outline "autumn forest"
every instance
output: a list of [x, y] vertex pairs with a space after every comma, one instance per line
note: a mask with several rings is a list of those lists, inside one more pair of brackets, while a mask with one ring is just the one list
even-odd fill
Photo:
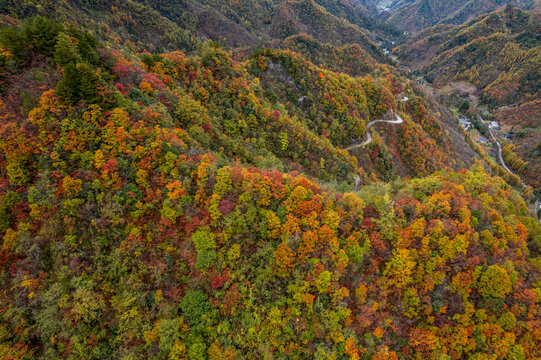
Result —
[[222, 1], [208, 0], [27, 0], [0, 0], [0, 359], [141, 359], [232, 360], [241, 359], [428, 360], [533, 360], [541, 358], [541, 6], [538, 1], [445, 1], [311, 0]]

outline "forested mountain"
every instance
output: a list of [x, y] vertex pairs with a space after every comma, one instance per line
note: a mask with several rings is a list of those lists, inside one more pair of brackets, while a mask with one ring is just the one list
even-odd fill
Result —
[[102, 39], [128, 40], [132, 42], [132, 47], [154, 51], [181, 49], [188, 51], [194, 50], [197, 40], [211, 39], [232, 47], [256, 47], [273, 41], [282, 40], [292, 35], [307, 34], [322, 42], [329, 42], [336, 46], [357, 43], [372, 56], [382, 61], [382, 52], [373, 42], [377, 36], [390, 36], [399, 34], [393, 26], [375, 20], [362, 4], [356, 1], [344, 0], [313, 0], [233, 1], [199, 0], [116, 0], [91, 1], [81, 0], [65, 1], [63, 6], [59, 6], [58, 2], [47, 0], [31, 1], [3, 0], [4, 6], [0, 6], [2, 12], [12, 17], [39, 15], [49, 16], [58, 21], [66, 21], [91, 29]]
[[[420, 83], [382, 54], [377, 39], [396, 35], [393, 27], [374, 20], [376, 1], [346, 1], [24, 1], [0, 0], [2, 27], [0, 31], [0, 359], [9, 359], [418, 359], [539, 359], [541, 355], [541, 226], [528, 206], [533, 190], [493, 161], [457, 125], [455, 115]], [[535, 36], [523, 35], [525, 24], [537, 25], [534, 15], [516, 10], [495, 15], [514, 47], [536, 47]], [[537, 114], [535, 98], [522, 104], [522, 119]], [[510, 117], [510, 108], [501, 108], [493, 116]], [[513, 149], [505, 148], [507, 158], [513, 157]]]
[[411, 32], [416, 32], [438, 24], [453, 24], [458, 25], [468, 21], [479, 15], [491, 12], [508, 5], [512, 5], [524, 8], [532, 8], [539, 5], [539, 0], [455, 0], [451, 1], [441, 0], [395, 0], [389, 9], [390, 14], [387, 21], [403, 30]]
[[428, 80], [439, 85], [455, 80], [465, 80], [477, 86], [483, 93], [483, 100], [494, 105], [505, 105], [539, 97], [541, 78], [539, 71], [541, 67], [541, 12], [525, 12], [513, 7], [507, 7], [506, 9], [481, 16], [463, 25], [457, 26], [437, 26], [426, 30], [414, 36], [403, 45], [397, 47], [394, 52], [402, 62], [415, 69], [421, 69], [426, 75]]
[[435, 87], [442, 87], [450, 83], [465, 82], [475, 86], [474, 96], [479, 98], [480, 105], [485, 105], [492, 109], [493, 119], [499, 121], [511, 133], [516, 135], [514, 139], [507, 138], [504, 148], [504, 157], [510, 163], [517, 165], [511, 167], [538, 189], [541, 185], [541, 134], [539, 130], [541, 109], [539, 103], [541, 93], [541, 12], [537, 11], [526, 12], [512, 7], [481, 16], [463, 25], [439, 25], [420, 32], [396, 47], [394, 51], [400, 61], [423, 74]]

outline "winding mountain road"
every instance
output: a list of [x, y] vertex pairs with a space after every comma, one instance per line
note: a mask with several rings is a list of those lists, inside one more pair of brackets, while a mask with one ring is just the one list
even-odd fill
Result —
[[[513, 175], [516, 175], [506, 164], [503, 158], [503, 153], [501, 144], [499, 142], [494, 134], [490, 126], [488, 128], [491, 138], [496, 144], [498, 148], [498, 154], [499, 160], [503, 168], [508, 172]], [[526, 189], [526, 184], [521, 180], [521, 186]], [[480, 120], [486, 125], [487, 123], [479, 116]]]
[[[372, 135], [370, 131], [370, 128], [377, 123], [381, 123], [381, 122], [393, 124], [400, 124], [404, 121], [402, 117], [395, 113], [396, 120], [381, 120], [383, 119], [371, 121], [367, 126], [366, 131], [367, 129], [367, 139], [363, 143], [351, 145], [343, 150], [350, 150], [358, 148], [362, 146], [365, 146], [371, 143], [372, 139]], [[357, 192], [361, 181], [360, 175], [354, 174], [355, 184], [354, 188]]]
[[369, 122], [366, 129], [367, 131], [367, 136], [366, 140], [362, 143], [352, 145], [344, 149], [345, 150], [350, 150], [358, 148], [362, 146], [366, 146], [372, 142], [372, 135], [370, 131], [369, 131], [371, 127], [377, 123], [381, 123], [400, 124], [404, 122], [403, 118], [399, 115], [395, 113], [396, 120], [376, 120]]
[[[490, 127], [488, 127], [489, 132], [492, 139], [496, 144], [498, 148], [498, 154], [499, 160], [503, 168], [508, 172], [513, 175], [517, 175], [512, 171], [511, 171], [504, 161], [502, 151], [502, 147]], [[538, 216], [538, 220], [541, 224], [541, 213], [538, 212], [541, 211], [541, 201], [537, 201], [534, 205], [534, 212], [539, 215]], [[521, 182], [520, 184], [524, 190], [528, 186], [521, 180], [520, 179]], [[479, 117], [483, 123], [483, 124], [487, 124], [486, 123], [479, 115]]]
[[490, 129], [490, 133], [498, 148], [498, 154], [500, 162], [505, 170], [511, 174], [515, 175], [514, 174], [510, 169], [509, 169], [504, 161], [502, 153], [502, 148], [500, 144], [496, 139], [491, 130]]
[[[503, 158], [503, 154], [501, 145], [494, 134], [489, 125], [488, 127], [489, 133], [491, 137], [491, 138], [496, 144], [498, 148], [498, 154], [499, 160], [503, 168], [508, 172], [513, 175], [515, 175], [507, 166]], [[483, 122], [482, 123], [486, 125], [486, 122], [479, 115], [479, 119]]]
[[[361, 146], [365, 146], [371, 143], [372, 139], [372, 135], [370, 131], [369, 131], [371, 127], [375, 124], [379, 122], [384, 122], [394, 124], [400, 124], [404, 121], [402, 117], [396, 113], [395, 114], [396, 120], [375, 120], [369, 123], [366, 128], [367, 132], [367, 139], [363, 142], [365, 143], [351, 145], [343, 150], [350, 150], [361, 147]], [[357, 191], [359, 187], [361, 180], [360, 176], [357, 174], [354, 175], [355, 185], [355, 191]], [[398, 102], [405, 102], [409, 100], [409, 97], [405, 96], [404, 98], [398, 100]]]

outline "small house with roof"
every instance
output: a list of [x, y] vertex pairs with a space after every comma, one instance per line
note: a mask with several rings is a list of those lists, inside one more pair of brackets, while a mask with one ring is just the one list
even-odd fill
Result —
[[473, 128], [473, 124], [471, 123], [467, 117], [460, 115], [458, 121], [459, 121], [459, 125], [466, 131], [470, 130]]
[[500, 126], [498, 122], [494, 121], [491, 121], [490, 125], [489, 126], [491, 130], [500, 130]]

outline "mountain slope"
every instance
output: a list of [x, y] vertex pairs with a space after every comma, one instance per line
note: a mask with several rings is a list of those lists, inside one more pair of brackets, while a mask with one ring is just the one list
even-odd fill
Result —
[[[497, 120], [502, 128], [496, 135], [503, 145], [503, 157], [508, 165], [529, 184], [538, 189], [540, 184], [541, 169], [537, 164], [539, 159], [538, 144], [541, 139], [535, 121], [541, 112], [538, 103], [541, 93], [541, 75], [538, 70], [541, 66], [541, 13], [537, 11], [526, 12], [512, 7], [506, 9], [483, 15], [465, 24], [457, 26], [447, 25], [439, 25], [420, 32], [396, 47], [393, 51], [403, 63], [407, 64], [425, 76], [435, 87], [443, 92], [456, 87], [454, 96], [464, 103], [463, 84], [472, 84], [467, 105], [472, 101], [488, 120]], [[481, 109], [485, 105], [491, 110], [491, 114]], [[470, 112], [475, 111], [472, 106]]]
[[65, 22], [71, 25], [88, 29], [96, 36], [112, 45], [121, 42], [126, 42], [134, 50], [146, 49], [152, 51], [183, 49], [190, 51], [195, 49], [196, 41], [194, 34], [196, 24], [191, 21], [182, 22], [181, 26], [165, 18], [159, 13], [151, 8], [133, 0], [121, 1], [114, 0], [100, 1], [88, 1], [82, 0], [64, 1], [60, 7], [58, 2], [50, 0], [40, 1], [28, 1], [22, 2], [14, 0], [4, 0], [5, 6], [0, 7], [0, 14], [4, 15], [2, 19], [4, 24], [13, 24], [13, 18], [20, 19], [38, 15], [49, 17], [59, 22]]
[[504, 10], [481, 16], [461, 26], [437, 26], [423, 31], [396, 48], [394, 52], [401, 61], [415, 69], [421, 69], [429, 80], [440, 86], [450, 81], [465, 80], [476, 85], [482, 92], [483, 100], [491, 104], [508, 104], [538, 97], [541, 81], [537, 70], [541, 64], [541, 41], [540, 34], [541, 12], [526, 12], [509, 7]]
[[453, 1], [433, 0], [416, 0], [414, 1], [395, 1], [391, 7], [391, 14], [387, 21], [407, 31], [414, 32], [422, 30], [440, 23], [458, 25], [474, 18], [479, 15], [496, 10], [506, 5], [525, 6], [530, 5], [532, 1], [520, 0], [511, 1], [507, 0], [457, 0]]
[[[159, 26], [154, 45], [142, 42], [149, 34], [136, 34], [133, 29], [154, 28], [157, 12], [142, 9], [135, 28], [128, 26], [93, 36], [87, 28], [57, 23], [47, 18], [7, 19], [12, 26], [0, 28], [0, 358], [5, 359], [288, 359], [538, 359], [541, 355], [541, 228], [524, 202], [530, 190], [515, 189], [502, 178], [491, 176], [475, 158], [451, 114], [396, 68], [376, 62], [360, 45], [341, 41], [359, 36], [358, 27], [337, 19], [311, 2], [285, 2], [292, 25], [320, 30], [313, 36], [330, 37], [337, 28], [351, 31], [337, 40], [338, 48], [302, 35], [284, 38], [323, 66], [315, 65], [300, 53], [285, 49], [229, 51], [214, 42], [199, 43], [191, 52], [147, 50], [167, 46], [164, 29]], [[54, 16], [92, 10], [104, 25], [124, 10], [111, 11], [103, 2], [63, 8]], [[404, 120], [401, 124], [379, 124], [372, 129], [373, 142], [352, 152], [342, 150], [352, 142], [365, 139], [367, 123], [399, 114]], [[324, 24], [302, 14], [306, 8], [330, 21]], [[333, 66], [360, 72], [356, 77], [330, 70]], [[208, 31], [199, 23], [195, 32]]]
[[[113, 56], [115, 62], [83, 77], [86, 81], [78, 84], [65, 66], [61, 82], [71, 87], [43, 88], [39, 103], [25, 115], [9, 111], [20, 105], [13, 101], [2, 103], [1, 156], [1, 224], [1, 355], [6, 358], [148, 358], [233, 359], [239, 356], [321, 358], [336, 356], [382, 358], [417, 356], [439, 356], [448, 349], [454, 358], [486, 355], [501, 359], [523, 353], [530, 358], [540, 357], [537, 337], [540, 267], [532, 257], [538, 255], [541, 232], [518, 193], [499, 178], [492, 178], [478, 166], [469, 171], [441, 173], [422, 179], [364, 186], [358, 194], [332, 192], [302, 176], [242, 166], [257, 154], [243, 154], [243, 145], [254, 151], [272, 140], [283, 152], [296, 145], [294, 154], [308, 156], [301, 147], [310, 145], [297, 121], [290, 121], [282, 107], [279, 114], [270, 112], [255, 79], [248, 83], [249, 76], [220, 49], [210, 47], [197, 58], [175, 53], [129, 59], [117, 52], [107, 55], [94, 46], [97, 56]], [[299, 73], [317, 71], [312, 65], [286, 53], [269, 51], [254, 58], [264, 86], [271, 89], [278, 76], [286, 80], [287, 65]], [[385, 104], [376, 102], [369, 89], [376, 85], [365, 79], [368, 112], [383, 113]], [[340, 86], [328, 71], [319, 84], [328, 92], [351, 84], [343, 75]], [[220, 134], [222, 124], [230, 139], [245, 133], [254, 147], [233, 142]], [[16, 80], [37, 72], [32, 62], [24, 61]], [[485, 338], [467, 338], [469, 329], [474, 333], [489, 329], [499, 335]], [[332, 174], [332, 155], [327, 149], [323, 168]], [[331, 115], [340, 109], [330, 103], [318, 109]], [[287, 125], [275, 136], [264, 136], [283, 123]], [[424, 119], [418, 99], [414, 115]], [[417, 132], [413, 122], [403, 130]], [[456, 347], [466, 337], [469, 347]], [[89, 81], [95, 82], [93, 88], [82, 87]], [[61, 63], [66, 59], [59, 55], [53, 59]], [[308, 126], [316, 133], [318, 123]]]
[[72, 25], [93, 29], [96, 36], [114, 46], [121, 39], [129, 42], [129, 46], [134, 50], [160, 51], [181, 49], [188, 52], [193, 52], [200, 41], [213, 40], [234, 48], [255, 48], [259, 46], [283, 46], [282, 40], [293, 35], [307, 35], [322, 43], [329, 43], [336, 46], [357, 44], [370, 56], [379, 62], [384, 61], [383, 53], [374, 42], [376, 36], [387, 36], [393, 29], [374, 20], [360, 4], [346, 0], [317, 2], [313, 0], [233, 2], [229, 3], [212, 0], [177, 0], [173, 1], [153, 0], [130, 0], [126, 1], [112, 0], [93, 2], [81, 0], [72, 1], [60, 7], [55, 1], [35, 2], [22, 2], [11, 0], [6, 0], [6, 6], [0, 7], [0, 14], [5, 14], [2, 23], [13, 25], [13, 18], [37, 15], [49, 16], [58, 21], [68, 22]]

